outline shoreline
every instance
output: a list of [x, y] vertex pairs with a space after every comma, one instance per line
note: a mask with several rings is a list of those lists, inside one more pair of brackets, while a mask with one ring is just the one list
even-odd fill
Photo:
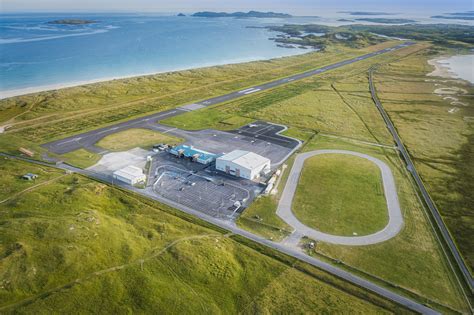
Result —
[[[463, 55], [444, 55], [429, 60], [427, 61], [429, 65], [433, 66], [435, 69], [431, 72], [426, 75], [428, 76], [432, 76], [445, 78], [450, 79], [454, 79], [463, 80], [469, 82], [470, 84], [474, 84], [471, 78], [467, 78], [462, 75], [453, 71], [448, 62], [445, 62], [450, 58], [458, 56], [465, 56]], [[470, 55], [465, 55], [468, 56]]]
[[142, 77], [153, 76], [162, 74], [206, 68], [229, 65], [234, 65], [244, 63], [266, 61], [302, 55], [307, 54], [312, 52], [305, 51], [303, 52], [297, 53], [270, 58], [248, 58], [228, 60], [221, 63], [205, 63], [198, 65], [182, 68], [178, 68], [170, 70], [158, 71], [146, 73], [107, 77], [88, 80], [74, 81], [63, 83], [50, 84], [31, 87], [0, 91], [0, 100], [37, 93], [48, 92], [69, 88], [71, 88], [93, 84], [102, 83], [110, 81], [130, 79]]
[[450, 71], [449, 67], [445, 64], [441, 62], [452, 56], [440, 56], [433, 59], [431, 59], [427, 61], [429, 65], [433, 66], [435, 69], [431, 72], [426, 75], [429, 76], [434, 76], [453, 79], [459, 78], [454, 72]]

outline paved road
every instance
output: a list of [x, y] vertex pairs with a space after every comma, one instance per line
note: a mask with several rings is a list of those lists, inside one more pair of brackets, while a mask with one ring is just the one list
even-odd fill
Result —
[[[269, 240], [253, 234], [238, 227], [228, 221], [223, 221], [169, 200], [160, 197], [155, 194], [150, 187], [144, 190], [132, 187], [121, 183], [113, 182], [111, 178], [103, 174], [93, 172], [77, 168], [65, 164], [61, 164], [56, 167], [81, 174], [125, 189], [155, 200], [199, 218], [205, 221], [225, 229], [235, 234], [271, 248], [305, 262], [347, 281], [383, 297], [416, 312], [423, 314], [439, 314], [438, 312], [424, 305], [391, 291], [371, 282], [318, 259], [307, 255], [301, 251]], [[54, 167], [46, 163], [0, 153], [1, 156], [12, 158], [42, 165], [46, 165], [50, 167]]]
[[382, 54], [400, 49], [415, 44], [412, 42], [405, 42], [393, 47], [384, 49], [323, 67], [266, 83], [242, 90], [209, 99], [193, 104], [184, 105], [175, 109], [169, 110], [119, 123], [106, 127], [87, 132], [48, 143], [41, 145], [50, 151], [58, 154], [62, 154], [76, 150], [84, 147], [100, 154], [100, 149], [93, 145], [102, 138], [108, 135], [131, 128], [147, 128], [152, 124], [164, 119], [179, 115], [184, 113], [246, 96], [255, 93], [270, 89], [290, 82], [303, 79], [356, 62], [374, 57]]
[[422, 197], [427, 205], [444, 240], [448, 246], [461, 272], [466, 283], [469, 287], [471, 294], [474, 292], [473, 290], [474, 284], [473, 278], [447, 228], [437, 208], [426, 189], [410, 157], [410, 156], [390, 118], [384, 109], [377, 95], [373, 80], [373, 72], [374, 68], [369, 69], [369, 81], [371, 94], [373, 99], [385, 122], [387, 127], [392, 135], [402, 156], [405, 161], [408, 170], [412, 175], [422, 195]]
[[[277, 214], [287, 223], [294, 228], [296, 233], [300, 235], [305, 235], [313, 239], [335, 244], [355, 246], [368, 245], [383, 242], [396, 236], [400, 231], [403, 225], [403, 217], [400, 208], [393, 174], [387, 164], [380, 160], [371, 156], [357, 152], [342, 150], [317, 150], [299, 154], [297, 155], [278, 205]], [[292, 203], [294, 196], [305, 160], [311, 157], [324, 154], [342, 154], [360, 157], [368, 160], [376, 164], [379, 168], [381, 172], [385, 197], [389, 216], [389, 221], [385, 228], [373, 234], [362, 236], [340, 236], [323, 233], [305, 225], [296, 218], [292, 211]]]

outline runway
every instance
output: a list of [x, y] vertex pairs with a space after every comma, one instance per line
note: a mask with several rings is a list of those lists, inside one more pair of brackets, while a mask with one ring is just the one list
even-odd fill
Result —
[[[106, 136], [117, 132], [132, 128], [144, 128], [156, 130], [160, 128], [159, 121], [188, 112], [236, 99], [255, 93], [263, 91], [295, 81], [300, 80], [316, 75], [360, 61], [368, 59], [379, 55], [397, 50], [414, 44], [414, 42], [406, 42], [390, 48], [387, 48], [350, 59], [342, 61], [316, 69], [305, 72], [259, 85], [230, 93], [191, 104], [187, 104], [177, 108], [115, 124], [110, 126], [101, 128], [47, 143], [41, 146], [56, 154], [64, 154], [81, 148], [85, 148], [95, 152], [101, 153], [99, 148], [95, 147], [95, 143]], [[161, 126], [166, 130], [166, 126]], [[284, 140], [279, 144], [284, 144]]]

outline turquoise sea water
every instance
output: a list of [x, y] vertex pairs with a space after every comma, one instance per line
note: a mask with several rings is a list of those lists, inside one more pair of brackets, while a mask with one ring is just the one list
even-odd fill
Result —
[[[267, 39], [275, 34], [261, 28], [247, 28], [247, 26], [259, 26], [285, 23], [280, 19], [241, 19], [219, 18], [215, 19], [191, 17], [132, 15], [74, 15], [56, 14], [42, 15], [38, 14], [16, 15], [0, 15], [0, 91], [4, 91], [49, 85], [70, 83], [159, 72], [204, 66], [272, 58], [302, 53], [308, 50], [281, 48], [271, 41]], [[70, 17], [93, 20], [99, 23], [77, 26], [47, 24], [48, 21]]]
[[[267, 38], [277, 35], [262, 28], [247, 28], [290, 23], [313, 23], [331, 25], [349, 24], [352, 22], [339, 22], [340, 18], [354, 18], [346, 13], [321, 12], [320, 17], [297, 17], [286, 19], [265, 19], [205, 18], [139, 14], [0, 14], [0, 98], [45, 89], [107, 79], [238, 62], [266, 59], [309, 52], [308, 50], [281, 48]], [[49, 20], [76, 18], [99, 21], [94, 24], [72, 26], [47, 24]], [[440, 21], [421, 16], [414, 16], [400, 13], [391, 17], [413, 18], [420, 23], [440, 23]], [[458, 23], [474, 23], [462, 21]]]

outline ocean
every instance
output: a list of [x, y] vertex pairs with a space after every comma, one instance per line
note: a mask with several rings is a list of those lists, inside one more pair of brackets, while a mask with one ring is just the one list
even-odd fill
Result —
[[[309, 50], [281, 48], [268, 38], [275, 35], [263, 28], [250, 28], [246, 26], [262, 26], [272, 24], [281, 24], [280, 19], [256, 19], [208, 18], [149, 15], [73, 15], [62, 14], [52, 15], [29, 14], [27, 15], [2, 15], [0, 22], [0, 92], [57, 85], [65, 85], [100, 80], [215, 65], [274, 58], [304, 53]], [[48, 21], [73, 17], [83, 19], [98, 21], [98, 23], [83, 25], [67, 25], [47, 24]]]
[[470, 82], [474, 84], [474, 55], [455, 55], [457, 56], [452, 56], [448, 58], [440, 60], [439, 63], [448, 69], [448, 71], [454, 75], [454, 77], [463, 79]]
[[[0, 98], [32, 92], [117, 78], [232, 63], [267, 59], [305, 53], [309, 50], [296, 48], [292, 49], [279, 47], [268, 38], [276, 35], [262, 27], [270, 25], [281, 25], [287, 23], [316, 23], [330, 25], [345, 24], [337, 21], [342, 17], [348, 17], [347, 14], [321, 14], [321, 17], [296, 17], [288, 19], [272, 18], [258, 19], [212, 18], [184, 17], [147, 14], [0, 14]], [[97, 23], [84, 25], [66, 25], [48, 24], [50, 20], [73, 18], [98, 21]], [[416, 20], [422, 23], [440, 22], [421, 17]]]

